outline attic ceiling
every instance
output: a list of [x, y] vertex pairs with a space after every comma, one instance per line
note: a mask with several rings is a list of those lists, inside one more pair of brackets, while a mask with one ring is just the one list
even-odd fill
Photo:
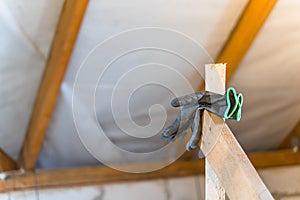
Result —
[[[161, 0], [147, 2], [130, 0], [125, 2], [112, 0], [108, 2], [90, 1], [68, 68], [65, 78], [61, 86], [60, 93], [38, 160], [38, 167], [49, 168], [97, 164], [98, 162], [88, 151], [80, 139], [75, 126], [72, 110], [72, 91], [77, 72], [86, 56], [95, 46], [111, 36], [127, 30], [143, 27], [158, 27], [176, 31], [189, 37], [201, 44], [212, 58], [216, 59], [248, 1], [190, 1], [184, 4], [178, 0], [170, 4]], [[296, 0], [279, 1], [228, 84], [244, 94], [245, 101], [242, 120], [238, 122], [228, 122], [231, 128], [244, 148], [249, 151], [258, 151], [276, 149], [298, 122], [300, 117], [299, 68], [300, 37], [299, 12], [300, 3]], [[0, 32], [1, 38], [0, 57], [2, 61], [0, 80], [1, 85], [0, 92], [1, 119], [0, 146], [17, 161], [34, 103], [35, 97], [49, 51], [55, 29], [63, 4], [62, 0], [49, 1], [45, 0], [30, 4], [25, 2], [7, 0], [0, 2]], [[107, 71], [96, 93], [96, 114], [99, 121], [85, 121], [88, 130], [89, 123], [101, 123], [108, 136], [114, 143], [128, 151], [141, 152], [160, 148], [166, 143], [160, 139], [159, 130], [156, 136], [146, 139], [132, 139], [116, 126], [111, 113], [109, 101], [110, 92], [114, 87], [113, 83], [138, 64], [159, 62], [170, 66], [183, 74], [195, 91], [200, 87], [202, 79], [195, 73], [195, 69], [188, 64], [177, 58], [151, 50], [129, 55], [114, 64], [111, 71]], [[134, 123], [144, 126], [150, 123], [148, 109], [154, 104], [160, 104], [166, 108], [167, 118], [166, 127], [176, 116], [177, 112], [168, 105], [174, 95], [164, 88], [156, 85], [150, 85], [135, 92], [129, 104]], [[180, 93], [187, 93], [190, 88], [179, 82], [176, 76], [167, 71], [159, 71], [159, 73], [139, 73], [133, 74], [136, 78], [165, 81], [167, 85], [175, 85]], [[102, 139], [98, 137], [97, 133], [86, 131], [85, 135], [93, 144], [95, 149], [103, 147]], [[134, 83], [133, 78], [123, 82], [120, 92], [125, 94]], [[203, 65], [210, 61], [209, 56], [203, 56], [198, 61], [199, 71], [203, 70]], [[112, 162], [117, 162], [122, 155], [111, 154], [108, 147], [106, 154]], [[151, 114], [158, 123], [163, 117], [158, 110]], [[79, 102], [78, 108], [83, 114], [87, 110], [86, 105]], [[122, 98], [116, 100], [116, 106], [124, 105]], [[196, 56], [196, 52], [187, 50], [188, 56]], [[127, 124], [129, 119], [120, 117], [121, 122]], [[107, 49], [108, 55], [117, 49]], [[157, 39], [167, 41], [168, 37]], [[175, 44], [170, 43], [168, 47], [172, 48]], [[151, 133], [146, 129], [144, 134]]]

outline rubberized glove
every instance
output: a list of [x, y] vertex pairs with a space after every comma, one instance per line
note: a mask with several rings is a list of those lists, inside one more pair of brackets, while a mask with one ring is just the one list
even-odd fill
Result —
[[223, 95], [212, 92], [207, 91], [203, 91], [191, 94], [186, 95], [172, 100], [171, 105], [175, 107], [183, 106], [173, 123], [163, 131], [162, 136], [164, 138], [168, 138], [170, 142], [174, 140], [179, 137], [184, 137], [190, 128], [192, 131], [191, 137], [186, 147], [187, 150], [189, 151], [193, 149], [198, 148], [198, 144], [201, 138], [202, 130], [202, 125], [201, 121], [204, 109], [217, 115], [222, 118], [229, 119], [234, 119], [239, 121], [241, 117], [241, 110], [243, 102], [243, 98], [242, 94], [236, 94], [235, 88], [228, 88], [225, 94]]

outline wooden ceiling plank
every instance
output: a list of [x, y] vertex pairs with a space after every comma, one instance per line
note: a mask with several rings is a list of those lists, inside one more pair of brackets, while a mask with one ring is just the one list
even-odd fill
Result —
[[8, 155], [6, 153], [3, 149], [0, 148], [0, 172], [6, 171], [15, 170], [18, 168], [17, 163]]
[[[0, 192], [6, 192], [14, 190], [34, 189], [38, 188], [41, 189], [57, 187], [72, 187], [77, 186], [100, 185], [112, 183], [116, 183], [134, 181], [143, 181], [157, 179], [174, 178], [199, 175], [204, 173], [204, 160], [195, 159], [189, 161], [179, 160], [172, 164], [160, 170], [147, 173], [128, 173], [117, 171], [106, 166], [82, 167], [65, 169], [43, 170], [38, 170], [34, 172], [30, 171], [25, 172], [19, 171], [13, 171], [2, 174], [3, 179], [0, 179]], [[275, 152], [253, 153], [247, 154], [250, 160], [256, 168], [263, 168], [276, 167], [300, 164], [300, 152], [284, 151], [277, 151]], [[148, 164], [144, 163], [140, 167]]]
[[24, 141], [19, 160], [20, 166], [27, 170], [31, 170], [34, 169], [46, 132], [60, 89], [61, 83], [63, 79], [70, 59], [77, 36], [80, 29], [80, 26], [89, 0], [65, 0], [61, 15], [57, 27], [56, 33], [55, 33], [48, 59], [46, 63], [45, 69], [36, 98], [35, 103]]

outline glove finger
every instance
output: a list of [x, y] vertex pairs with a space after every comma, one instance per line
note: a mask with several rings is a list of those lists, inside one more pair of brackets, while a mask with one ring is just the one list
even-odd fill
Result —
[[171, 142], [172, 142], [178, 138], [183, 138], [187, 133], [189, 129], [188, 127], [187, 129], [180, 132], [176, 132], [178, 133], [172, 135], [168, 137], [168, 141]]
[[184, 138], [191, 127], [192, 125], [192, 120], [188, 120], [182, 125], [180, 125], [180, 128], [173, 134], [169, 136], [169, 141], [173, 141], [178, 138]]
[[168, 139], [169, 142], [173, 142], [175, 140], [176, 134], [173, 134], [169, 136]]
[[186, 114], [183, 116], [181, 116], [181, 123], [179, 128], [176, 134], [175, 139], [180, 137], [183, 138], [187, 133], [192, 126], [193, 124], [193, 120], [195, 116], [195, 112], [196, 113], [198, 108], [194, 106], [193, 107], [189, 107], [187, 110], [185, 107], [181, 110]]
[[167, 138], [170, 140], [168, 141], [173, 141], [174, 140], [180, 136], [184, 136], [187, 132], [189, 128], [190, 128], [193, 121], [194, 116], [195, 112], [198, 108], [198, 105], [193, 105], [189, 104], [184, 106], [183, 106], [175, 121], [167, 128], [163, 131], [162, 136], [162, 137]]
[[177, 107], [192, 103], [194, 104], [198, 104], [198, 100], [202, 98], [205, 94], [205, 91], [201, 91], [203, 92], [199, 92], [191, 94], [190, 94], [180, 97], [176, 98], [171, 101], [171, 105], [174, 107]]
[[198, 144], [200, 140], [201, 136], [202, 129], [201, 118], [203, 110], [197, 110], [195, 114], [195, 115], [192, 127], [192, 134], [190, 139], [188, 143], [187, 144], [186, 149], [189, 151], [198, 147]]
[[181, 115], [180, 112], [177, 116], [177, 117], [173, 123], [163, 131], [161, 135], [162, 135], [163, 138], [168, 138], [173, 135], [177, 135], [176, 134], [180, 124]]
[[180, 125], [178, 131], [178, 133], [184, 132], [186, 130], [192, 126], [190, 125], [192, 125], [195, 113], [198, 108], [198, 105], [193, 105], [189, 104], [184, 106], [183, 107], [180, 113]]

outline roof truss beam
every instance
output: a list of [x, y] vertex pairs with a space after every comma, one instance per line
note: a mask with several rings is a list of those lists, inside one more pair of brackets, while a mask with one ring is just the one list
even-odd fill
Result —
[[[38, 188], [41, 189], [57, 187], [69, 187], [80, 186], [97, 185], [133, 181], [141, 181], [166, 178], [174, 178], [204, 174], [204, 160], [194, 159], [196, 160], [179, 160], [172, 164], [160, 170], [148, 173], [129, 173], [121, 172], [105, 166], [85, 167], [50, 170], [42, 170], [23, 172], [17, 171], [13, 171], [2, 174], [5, 178], [0, 180], [0, 192], [6, 192], [15, 190], [34, 189]], [[300, 164], [300, 152], [284, 151], [275, 151], [277, 152], [254, 153], [248, 154], [250, 160], [256, 168], [264, 168], [284, 166]], [[147, 165], [147, 163], [143, 163], [142, 165]], [[134, 166], [138, 167], [137, 164]]]
[[61, 15], [57, 27], [48, 59], [46, 63], [44, 74], [38, 91], [30, 121], [29, 123], [21, 152], [19, 161], [21, 166], [27, 170], [33, 170], [41, 148], [48, 126], [60, 89], [61, 83], [64, 77], [74, 46], [87, 5], [90, 0], [65, 0]]
[[0, 148], [0, 172], [12, 170], [16, 170], [17, 168], [17, 164], [10, 156], [5, 153], [5, 151]]
[[277, 1], [278, 0], [250, 0], [243, 12], [240, 18], [221, 51], [216, 59], [216, 63], [227, 63], [227, 80], [229, 81], [238, 67], [240, 63], [246, 54], [257, 34], [258, 34], [266, 20], [270, 14]]

